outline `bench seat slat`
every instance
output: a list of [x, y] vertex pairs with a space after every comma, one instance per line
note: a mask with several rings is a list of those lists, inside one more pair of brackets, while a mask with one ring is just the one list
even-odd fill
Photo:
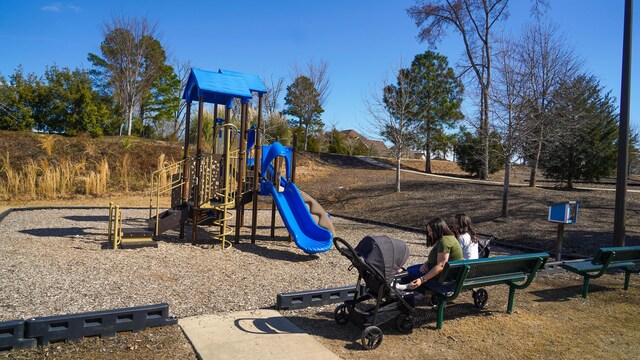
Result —
[[481, 286], [488, 286], [497, 284], [501, 284], [505, 283], [509, 281], [523, 281], [528, 278], [522, 273], [518, 273], [516, 274], [508, 274], [497, 276], [493, 276], [481, 277], [472, 279], [468, 279], [464, 282], [463, 289], [466, 289]]
[[[591, 260], [584, 260], [586, 261], [564, 263], [559, 266], [565, 269], [576, 273], [587, 272], [597, 272], [601, 270], [603, 266], [600, 264], [594, 265]], [[636, 264], [632, 262], [619, 262], [617, 263], [610, 263], [607, 269], [618, 269], [633, 268]]]

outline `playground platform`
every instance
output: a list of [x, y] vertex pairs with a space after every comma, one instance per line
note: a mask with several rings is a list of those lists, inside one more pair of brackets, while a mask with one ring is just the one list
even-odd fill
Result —
[[214, 315], [207, 315], [197, 316], [180, 319], [179, 324], [193, 345], [196, 352], [201, 360], [214, 359], [218, 360], [257, 359], [265, 359], [298, 360], [303, 353], [305, 359], [340, 359], [310, 335], [305, 333], [275, 310], [260, 309], [259, 310], [236, 312]]

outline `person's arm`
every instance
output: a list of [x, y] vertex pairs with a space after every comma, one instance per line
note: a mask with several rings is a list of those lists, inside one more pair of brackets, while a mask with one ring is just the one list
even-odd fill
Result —
[[429, 280], [435, 277], [442, 272], [446, 263], [448, 262], [449, 257], [449, 253], [438, 252], [437, 257], [437, 261], [436, 265], [432, 268], [424, 275], [414, 280], [410, 283], [413, 288], [420, 286]]

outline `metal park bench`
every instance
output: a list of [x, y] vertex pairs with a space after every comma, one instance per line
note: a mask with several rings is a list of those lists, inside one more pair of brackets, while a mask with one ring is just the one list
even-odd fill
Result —
[[569, 271], [583, 276], [583, 286], [582, 297], [586, 298], [588, 294], [589, 283], [591, 279], [599, 278], [605, 274], [607, 270], [612, 270], [616, 269], [625, 271], [625, 277], [624, 290], [628, 290], [631, 272], [637, 271], [636, 263], [640, 261], [640, 246], [631, 246], [627, 247], [608, 247], [598, 249], [595, 256], [591, 259], [573, 262], [565, 262], [559, 266]]
[[463, 260], [448, 262], [439, 277], [437, 286], [432, 286], [427, 289], [421, 288], [417, 291], [423, 291], [426, 295], [430, 294], [438, 309], [437, 324], [437, 329], [442, 329], [445, 304], [457, 298], [462, 291], [468, 289], [478, 289], [473, 292], [475, 306], [481, 308], [485, 306], [488, 299], [488, 292], [481, 287], [502, 284], [509, 285], [509, 296], [507, 312], [512, 313], [515, 294], [516, 289], [524, 289], [530, 285], [539, 269], [544, 266], [549, 254], [544, 252], [538, 253], [469, 260]]

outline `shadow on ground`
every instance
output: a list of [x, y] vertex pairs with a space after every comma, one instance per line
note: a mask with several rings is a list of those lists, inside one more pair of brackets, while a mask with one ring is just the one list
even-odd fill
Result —
[[18, 232], [38, 237], [77, 237], [101, 235], [105, 235], [105, 232], [93, 232], [87, 230], [95, 230], [90, 228], [71, 227], [69, 228], [42, 228], [21, 230]]
[[[529, 293], [539, 298], [533, 300], [539, 302], [547, 302], [570, 301], [572, 298], [581, 297], [583, 285], [576, 285], [567, 287], [530, 291]], [[609, 292], [615, 291], [619, 290], [594, 284], [590, 284], [589, 289], [589, 294], [600, 292]]]

